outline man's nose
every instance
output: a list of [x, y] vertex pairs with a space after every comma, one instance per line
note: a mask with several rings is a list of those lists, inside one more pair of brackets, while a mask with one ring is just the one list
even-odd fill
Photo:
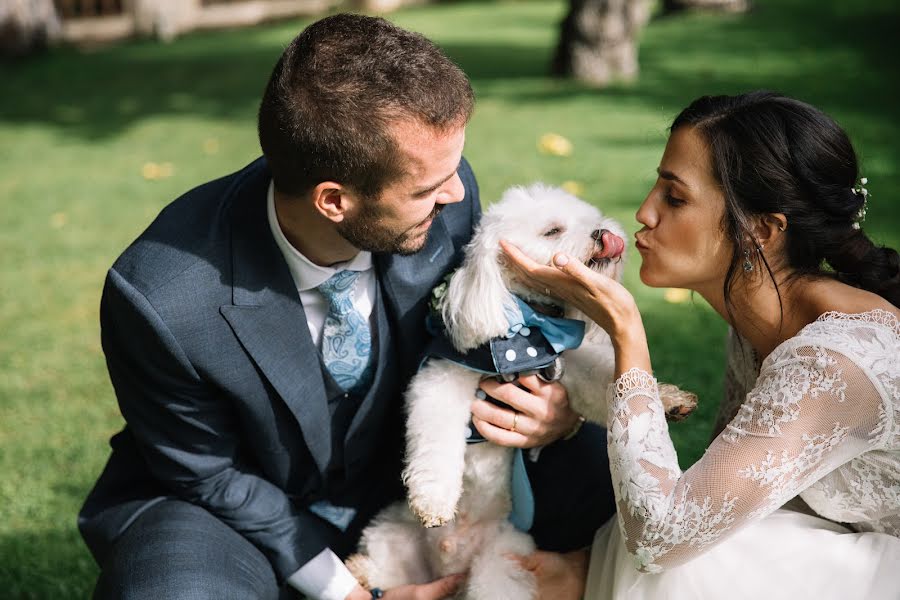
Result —
[[437, 202], [443, 204], [457, 203], [463, 200], [465, 196], [465, 188], [457, 172], [450, 180], [448, 180], [446, 189], [440, 194], [439, 193]]

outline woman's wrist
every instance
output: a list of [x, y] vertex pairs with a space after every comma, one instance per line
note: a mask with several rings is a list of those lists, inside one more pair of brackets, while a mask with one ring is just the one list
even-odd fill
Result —
[[651, 373], [651, 366], [649, 350], [643, 323], [638, 313], [637, 318], [632, 319], [627, 322], [611, 336], [616, 358], [616, 377], [631, 368], [639, 368]]

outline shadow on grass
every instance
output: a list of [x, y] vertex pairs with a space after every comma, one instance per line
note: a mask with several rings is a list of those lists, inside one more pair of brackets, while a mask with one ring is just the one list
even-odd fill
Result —
[[[722, 17], [685, 15], [652, 22], [643, 35], [640, 50], [641, 79], [632, 85], [614, 85], [601, 91], [566, 81], [515, 97], [517, 101], [541, 103], [581, 96], [609, 97], [641, 102], [650, 106], [683, 106], [690, 98], [709, 93], [734, 93], [762, 87], [797, 95], [810, 101], [825, 103], [833, 110], [870, 113], [872, 109], [882, 116], [893, 116], [900, 84], [900, 66], [892, 59], [896, 51], [896, 32], [900, 26], [900, 7], [883, 2], [859, 2], [854, 12], [838, 15], [828, 7], [806, 0], [786, 0], [781, 3], [768, 3], [747, 15]], [[474, 79], [508, 79], [510, 75], [544, 77], [552, 48], [527, 47], [501, 51], [489, 47], [444, 46]], [[492, 58], [514, 53], [518, 55], [509, 73], [498, 73]], [[709, 62], [711, 48], [718, 52], [717, 61]], [[530, 72], [523, 71], [522, 64], [530, 65]]]
[[[42, 123], [57, 127], [61, 132], [90, 141], [115, 135], [139, 120], [158, 115], [202, 115], [214, 118], [245, 118], [248, 112], [254, 110], [279, 52], [278, 48], [271, 46], [251, 46], [248, 39], [239, 44], [207, 41], [206, 37], [191, 37], [168, 46], [157, 46], [148, 42], [136, 42], [86, 55], [72, 49], [61, 50], [46, 57], [12, 67], [4, 76], [11, 88], [16, 90], [15, 97], [0, 99], [0, 121], [17, 124]], [[238, 38], [237, 32], [228, 35]]]
[[99, 571], [72, 523], [71, 527], [61, 526], [57, 529], [41, 532], [25, 532], [0, 536], [0, 581], [3, 585], [2, 597], [12, 600], [40, 599], [89, 598]]
[[[641, 49], [642, 79], [635, 84], [597, 91], [569, 82], [547, 80], [546, 73], [553, 47], [524, 38], [520, 43], [450, 43], [443, 46], [470, 76], [481, 97], [502, 96], [510, 102], [545, 103], [582, 96], [601, 96], [656, 107], [679, 107], [698, 94], [740, 91], [755, 87], [777, 89], [817, 102], [825, 102], [831, 110], [860, 111], [893, 117], [900, 70], [893, 60], [896, 32], [900, 26], [900, 8], [884, 0], [861, 2], [853, 7], [823, 6], [814, 0], [773, 1], [742, 17], [674, 17], [652, 22], [644, 36]], [[214, 118], [244, 118], [255, 110], [263, 88], [286, 39], [275, 41], [270, 27], [252, 30], [195, 34], [165, 46], [142, 40], [86, 54], [67, 48], [24, 63], [1, 66], [7, 89], [14, 91], [0, 98], [0, 122], [22, 124], [33, 122], [53, 125], [68, 134], [93, 139], [114, 135], [137, 120], [156, 115], [200, 114]], [[507, 27], [538, 29], [545, 26], [532, 15], [512, 15], [506, 11]], [[784, 56], [782, 69], [754, 71], [753, 64], [758, 58]], [[793, 65], [791, 56], [822, 50], [822, 60]], [[705, 64], [712, 48], [718, 49], [723, 60]], [[541, 85], [519, 86], [496, 85], [524, 79]], [[484, 39], [491, 39], [488, 23], [476, 24], [485, 28]]]

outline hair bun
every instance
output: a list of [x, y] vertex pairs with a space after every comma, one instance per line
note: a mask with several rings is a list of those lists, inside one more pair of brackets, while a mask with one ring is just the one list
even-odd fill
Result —
[[824, 193], [820, 195], [823, 201], [823, 206], [830, 216], [838, 221], [845, 221], [854, 222], [865, 204], [866, 199], [863, 195], [856, 192], [854, 188], [845, 186], [840, 188], [835, 194], [831, 195]]
[[843, 281], [877, 293], [896, 306], [900, 305], [900, 255], [891, 248], [875, 245], [861, 230], [853, 229], [851, 234], [839, 243], [831, 245], [824, 258]]

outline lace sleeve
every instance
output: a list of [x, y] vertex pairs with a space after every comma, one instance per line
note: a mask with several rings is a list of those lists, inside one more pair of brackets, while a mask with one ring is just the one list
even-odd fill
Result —
[[801, 346], [780, 362], [767, 362], [754, 387], [725, 431], [715, 439], [702, 458], [683, 474], [679, 468], [653, 377], [635, 368], [623, 374], [616, 382], [609, 404], [609, 456], [620, 524], [627, 549], [640, 571], [655, 572], [684, 563], [719, 542], [746, 523], [764, 517], [831, 470], [871, 448], [880, 436], [879, 415], [884, 412], [879, 394], [861, 368], [842, 354], [816, 346]]
[[729, 326], [726, 347], [726, 363], [723, 394], [714, 423], [711, 440], [716, 438], [733, 418], [752, 386], [758, 371], [758, 360], [755, 351]]

